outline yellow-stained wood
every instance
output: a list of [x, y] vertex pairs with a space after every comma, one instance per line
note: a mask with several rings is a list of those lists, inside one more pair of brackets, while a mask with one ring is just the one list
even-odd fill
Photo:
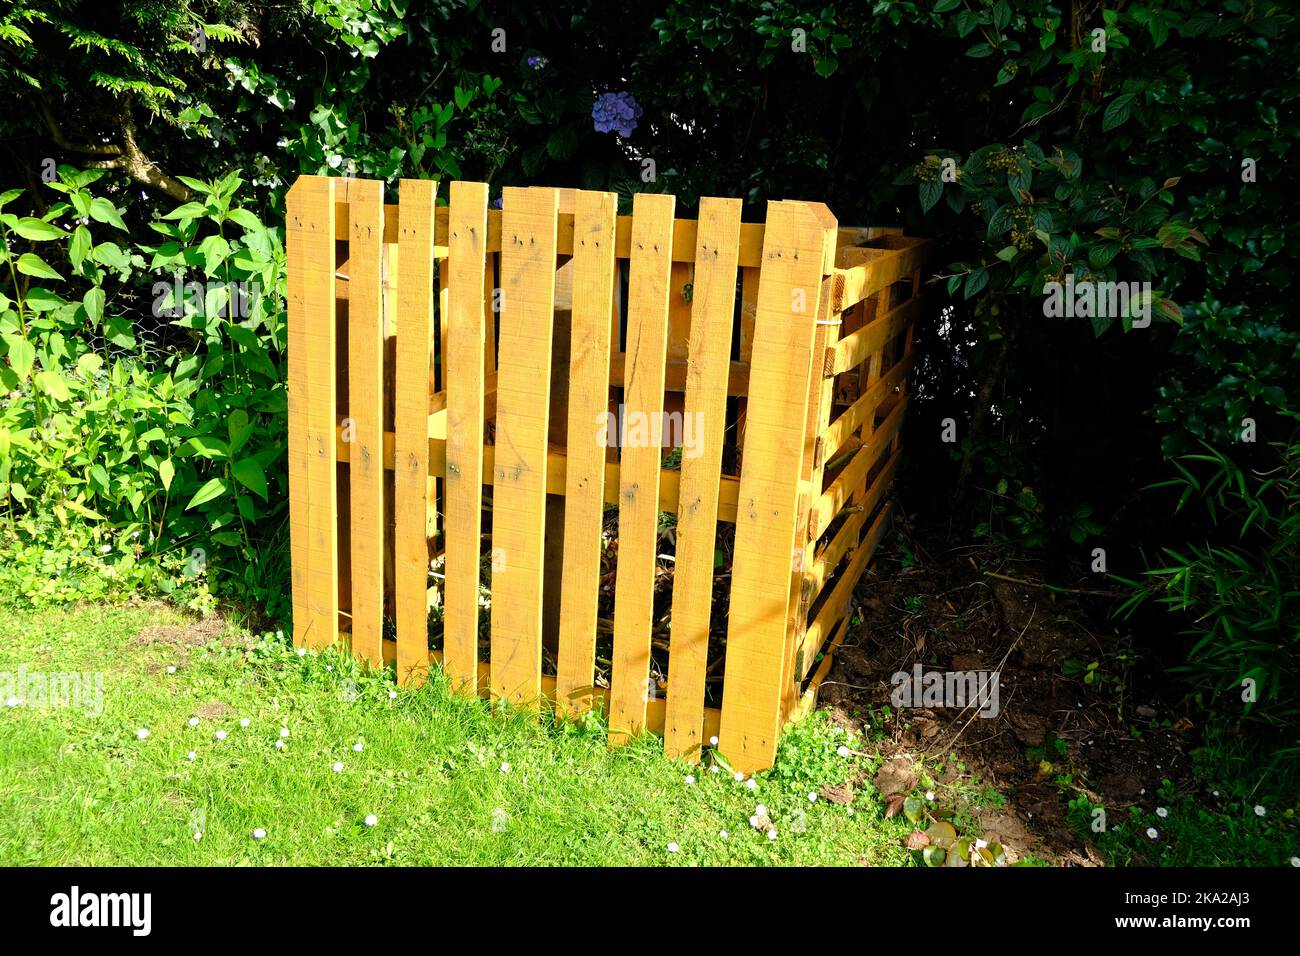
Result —
[[740, 200], [705, 198], [701, 200], [691, 308], [684, 426], [693, 429], [699, 453], [682, 455], [671, 616], [668, 698], [664, 732], [666, 754], [697, 760], [703, 740], [704, 699], [711, 612], [720, 473], [725, 422], [728, 373], [736, 290], [737, 255], [741, 209]]
[[924, 262], [930, 247], [930, 241], [911, 237], [894, 236], [888, 237], [890, 249], [843, 249], [839, 257], [839, 263], [843, 268], [836, 269], [836, 299], [833, 305], [834, 311], [842, 311], [897, 281], [916, 272]]
[[855, 551], [846, 569], [820, 608], [816, 617], [803, 635], [796, 661], [795, 679], [801, 683], [816, 662], [817, 655], [822, 651], [826, 639], [845, 615], [854, 590], [878, 544], [887, 525], [892, 506], [886, 505], [874, 521], [871, 529]]
[[518, 704], [535, 704], [541, 696], [543, 549], [546, 502], [550, 369], [553, 331], [558, 193], [553, 189], [507, 187], [503, 203], [501, 269], [502, 306], [500, 328], [492, 536], [494, 550], [491, 619], [491, 694]]
[[597, 441], [598, 423], [608, 412], [611, 322], [615, 277], [614, 241], [617, 198], [615, 193], [580, 191], [576, 194], [570, 362], [563, 547], [564, 553], [559, 625], [560, 639], [557, 663], [556, 706], [561, 714], [578, 714], [590, 709], [594, 702], [595, 645], [605, 491], [606, 443]]
[[738, 771], [749, 772], [772, 766], [779, 728], [790, 591], [802, 455], [813, 361], [814, 336], [828, 243], [824, 208], [796, 202], [770, 202], [768, 208], [751, 367], [751, 381], [764, 383], [751, 391], [748, 402], [732, 578], [720, 749]]
[[822, 453], [828, 461], [847, 442], [849, 438], [865, 425], [871, 423], [871, 417], [879, 405], [897, 386], [901, 385], [914, 360], [909, 355], [878, 379], [856, 402], [843, 412], [824, 431], [822, 437]]
[[901, 457], [898, 452], [893, 452], [886, 464], [866, 488], [861, 490], [851, 512], [836, 533], [814, 557], [809, 575], [809, 587], [814, 601], [844, 555], [850, 552], [856, 545], [866, 521], [882, 497], [890, 488]]
[[432, 371], [434, 292], [434, 213], [437, 184], [431, 181], [402, 179], [398, 187], [402, 215], [399, 236], [399, 257], [394, 451], [396, 628], [397, 632], [397, 678], [402, 683], [421, 683], [427, 675], [427, 598], [429, 559], [427, 535], [429, 520], [429, 441], [427, 435], [427, 410]]
[[448, 242], [449, 256], [444, 268], [448, 276], [447, 308], [444, 314], [444, 354], [443, 379], [447, 392], [445, 499], [444, 668], [453, 689], [475, 693], [477, 679], [481, 512], [484, 430], [484, 356], [486, 325], [484, 290], [487, 255], [485, 251], [488, 192], [486, 183], [456, 182], [451, 183]]
[[839, 374], [855, 367], [868, 358], [881, 351], [886, 344], [912, 323], [918, 313], [923, 299], [913, 298], [877, 317], [859, 330], [837, 342], [826, 350], [823, 371], [828, 376]]
[[290, 375], [289, 398], [290, 446], [290, 479], [299, 502], [297, 510], [291, 508], [291, 546], [295, 559], [294, 592], [295, 599], [294, 640], [300, 646], [321, 648], [337, 640], [339, 608], [338, 595], [337, 471], [333, 452], [336, 411], [336, 305], [334, 296], [335, 230], [335, 183], [327, 177], [303, 176], [291, 188], [286, 207], [289, 269], [297, 276], [289, 289]]
[[638, 193], [634, 198], [627, 329], [627, 369], [622, 420], [618, 534], [619, 548], [616, 568], [613, 653], [610, 702], [610, 743], [616, 745], [645, 730], [646, 704], [652, 692], [649, 675], [650, 637], [657, 552], [659, 485], [662, 455], [662, 424], [675, 197], [662, 194]]
[[901, 426], [908, 402], [905, 396], [889, 413], [885, 420], [866, 440], [864, 444], [826, 490], [814, 503], [809, 516], [809, 535], [815, 539], [821, 536], [840, 509], [862, 485], [874, 465], [890, 447], [890, 443]]
[[384, 607], [385, 473], [383, 462], [384, 399], [383, 250], [383, 184], [375, 180], [355, 180], [349, 192], [350, 219], [349, 248], [351, 295], [348, 306], [348, 415], [352, 424], [352, 441], [355, 451], [349, 463], [352, 651], [376, 668], [382, 664], [382, 623]]

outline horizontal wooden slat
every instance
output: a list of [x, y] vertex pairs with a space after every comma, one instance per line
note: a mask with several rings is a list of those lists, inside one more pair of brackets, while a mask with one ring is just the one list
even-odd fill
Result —
[[796, 677], [801, 683], [813, 665], [827, 636], [833, 631], [835, 626], [845, 615], [849, 601], [864, 570], [879, 543], [893, 506], [887, 504], [874, 521], [866, 536], [854, 553], [846, 570], [804, 633], [797, 661], [802, 661], [802, 666], [796, 668]]
[[[915, 272], [921, 268], [928, 254], [930, 240], [908, 237], [894, 236], [891, 243], [900, 247], [887, 249], [882, 256], [879, 249], [865, 248], [861, 249], [849, 248], [840, 250], [839, 262], [848, 266], [835, 269], [834, 298], [834, 311], [839, 312], [875, 294], [887, 286]], [[863, 261], [854, 263], [855, 258]]]
[[891, 394], [894, 387], [900, 384], [914, 363], [914, 356], [909, 355], [902, 360], [838, 417], [822, 434], [819, 456], [826, 460], [833, 458], [835, 454], [862, 425], [867, 422], [883, 400]]
[[823, 370], [825, 376], [837, 375], [854, 368], [882, 349], [885, 344], [907, 328], [916, 317], [925, 297], [915, 297], [889, 311], [826, 349]]
[[[546, 490], [548, 494], [564, 495], [567, 475], [566, 457], [562, 450], [553, 447], [548, 454], [547, 465]], [[719, 484], [719, 520], [734, 523], [739, 495], [739, 477], [723, 475]], [[660, 472], [660, 511], [675, 512], [678, 505], [680, 472], [666, 469]], [[431, 437], [429, 441], [429, 476], [445, 477], [445, 440]], [[605, 467], [606, 490], [603, 500], [609, 504], [618, 504], [619, 464], [607, 463]], [[351, 445], [343, 440], [341, 424], [336, 430], [336, 461], [343, 463], [350, 461]], [[494, 446], [489, 445], [484, 448], [484, 486], [491, 486], [493, 482]], [[384, 466], [386, 470], [393, 470], [393, 432], [384, 432]]]
[[[760, 223], [741, 223], [739, 265], [744, 268], [761, 266], [761, 255], [765, 225]], [[674, 223], [672, 262], [692, 262], [695, 256], [698, 222], [692, 219], [676, 219]], [[573, 255], [574, 214], [561, 212], [557, 217], [557, 255]], [[617, 258], [628, 259], [631, 254], [631, 216], [617, 217], [615, 254]], [[435, 257], [444, 258], [447, 253], [448, 209], [440, 206], [436, 212], [435, 235]], [[493, 253], [501, 251], [501, 210], [489, 209], [487, 252]], [[384, 216], [384, 242], [396, 243], [399, 229], [399, 211], [397, 205], [386, 205]], [[345, 235], [349, 225], [347, 203], [337, 203], [338, 233]], [[830, 274], [835, 265], [833, 249], [822, 266], [824, 273]]]
[[901, 426], [908, 402], [905, 398], [894, 409], [882, 424], [870, 436], [848, 465], [812, 506], [809, 521], [809, 532], [812, 539], [819, 538], [854, 491], [862, 485], [871, 469], [889, 447], [890, 442]]
[[812, 603], [845, 554], [849, 552], [859, 539], [861, 529], [889, 488], [901, 458], [901, 450], [893, 453], [885, 467], [876, 475], [862, 500], [830, 541], [817, 553], [808, 576], [808, 586]]

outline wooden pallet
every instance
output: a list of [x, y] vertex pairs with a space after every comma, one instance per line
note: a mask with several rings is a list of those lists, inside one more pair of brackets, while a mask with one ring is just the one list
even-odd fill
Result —
[[[441, 201], [437, 182], [402, 180], [399, 205], [385, 204], [380, 182], [304, 176], [290, 190], [287, 211], [289, 314], [289, 447], [295, 644], [317, 647], [341, 640], [374, 666], [394, 666], [402, 683], [419, 683], [438, 665], [456, 690], [574, 715], [598, 708], [608, 720], [612, 745], [644, 732], [662, 733], [667, 753], [695, 761], [712, 740], [735, 769], [751, 773], [773, 764], [780, 726], [812, 709], [834, 650], [844, 638], [852, 594], [889, 524], [888, 492], [897, 470], [926, 242], [885, 230], [841, 228], [821, 203], [771, 202], [764, 223], [741, 223], [739, 200], [703, 198], [697, 220], [676, 218], [673, 196], [638, 194], [630, 216], [618, 216], [614, 193], [508, 187], [500, 210], [490, 208], [487, 185], [455, 181]], [[666, 681], [651, 678], [652, 618], [663, 512], [676, 518]], [[611, 656], [604, 672], [596, 664], [606, 512], [618, 508]], [[710, 634], [717, 626], [715, 547], [720, 523], [734, 525], [724, 660], [710, 664]], [[597, 425], [620, 404], [628, 427], [621, 448], [608, 448]], [[722, 663], [721, 707], [706, 706], [708, 669]], [[684, 434], [659, 434], [672, 421], [699, 424], [687, 453]], [[438, 606], [442, 626], [430, 643], [430, 604]], [[677, 446], [681, 465], [665, 466], [664, 454]]]

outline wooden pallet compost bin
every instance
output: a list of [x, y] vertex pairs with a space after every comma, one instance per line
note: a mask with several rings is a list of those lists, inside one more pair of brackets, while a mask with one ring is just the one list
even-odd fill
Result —
[[614, 193], [509, 187], [496, 210], [483, 183], [452, 182], [441, 206], [438, 182], [402, 179], [398, 205], [387, 204], [379, 181], [303, 176], [287, 200], [289, 436], [294, 641], [315, 649], [340, 640], [375, 667], [395, 663], [399, 682], [421, 682], [436, 662], [456, 689], [573, 715], [598, 707], [606, 714], [613, 744], [644, 731], [662, 732], [666, 752], [695, 760], [716, 736], [720, 753], [739, 771], [754, 772], [773, 764], [780, 727], [809, 711], [846, 629], [850, 598], [889, 522], [889, 488], [897, 469], [926, 242], [887, 230], [842, 228], [820, 202], [772, 201], [764, 223], [742, 223], [740, 200], [704, 198], [695, 219], [677, 219], [674, 196], [642, 193], [622, 217]]

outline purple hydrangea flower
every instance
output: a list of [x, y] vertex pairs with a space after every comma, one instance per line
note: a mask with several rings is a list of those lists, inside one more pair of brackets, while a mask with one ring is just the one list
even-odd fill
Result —
[[500, 209], [503, 207], [503, 197], [497, 197], [492, 203], [493, 207]]
[[548, 60], [544, 57], [531, 55], [526, 58], [526, 63], [529, 68], [539, 72], [547, 66]]
[[636, 128], [638, 119], [643, 115], [643, 110], [629, 92], [603, 93], [593, 105], [592, 114], [595, 130], [599, 132], [608, 132], [615, 131], [623, 137], [629, 137]]

